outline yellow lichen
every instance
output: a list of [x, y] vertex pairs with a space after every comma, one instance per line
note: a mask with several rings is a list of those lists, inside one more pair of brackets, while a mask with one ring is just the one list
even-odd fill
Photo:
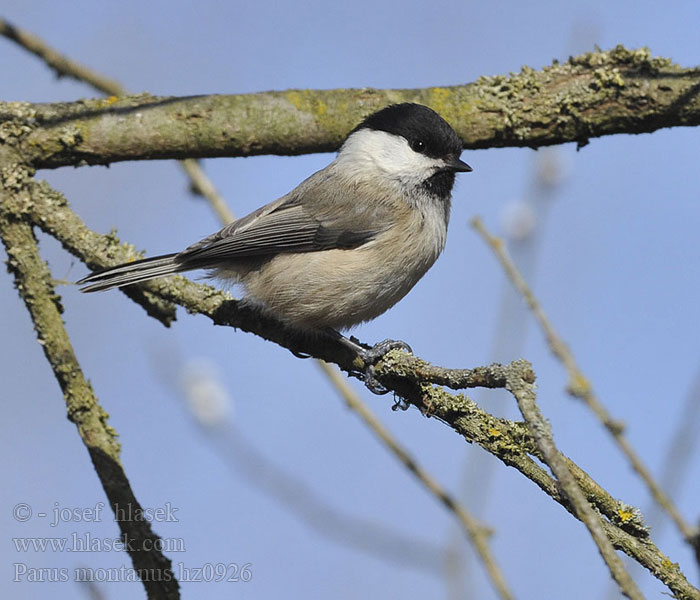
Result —
[[449, 109], [453, 108], [452, 103], [450, 101], [452, 98], [452, 94], [448, 88], [442, 87], [435, 87], [429, 89], [429, 104], [440, 114], [445, 114]]
[[303, 96], [301, 91], [297, 90], [288, 90], [284, 92], [285, 96], [294, 107], [300, 110], [304, 104]]
[[678, 564], [673, 562], [669, 559], [666, 557], [662, 560], [661, 564], [664, 569], [669, 569], [674, 567], [678, 568]]
[[590, 84], [594, 89], [598, 89], [614, 87], [621, 88], [625, 86], [625, 83], [618, 68], [609, 69], [601, 67], [594, 70], [595, 81]]
[[627, 522], [634, 517], [634, 512], [632, 511], [622, 509], [618, 509], [618, 515], [622, 523], [626, 523]]

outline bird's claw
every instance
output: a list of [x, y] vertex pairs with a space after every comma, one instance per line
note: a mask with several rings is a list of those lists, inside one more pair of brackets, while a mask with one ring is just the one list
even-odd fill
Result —
[[391, 391], [383, 386], [375, 377], [374, 372], [376, 363], [382, 359], [389, 351], [396, 349], [400, 349], [412, 354], [412, 348], [406, 343], [399, 340], [391, 340], [387, 339], [374, 345], [372, 348], [362, 350], [359, 354], [366, 366], [364, 373], [364, 382], [367, 388], [373, 393], [377, 395], [383, 395]]

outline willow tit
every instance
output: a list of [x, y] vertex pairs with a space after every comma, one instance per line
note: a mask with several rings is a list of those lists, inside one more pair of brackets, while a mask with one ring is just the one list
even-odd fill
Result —
[[463, 144], [451, 126], [431, 108], [417, 104], [406, 103], [389, 106], [367, 117], [349, 134], [332, 163], [309, 177], [292, 191], [179, 252], [136, 261], [92, 273], [80, 281], [84, 292], [104, 290], [195, 269], [209, 269], [214, 277], [242, 284], [246, 299], [289, 325], [309, 330], [342, 330], [377, 317], [403, 298], [432, 265], [444, 248], [450, 211], [450, 200], [456, 172], [470, 172], [472, 168], [460, 159]]

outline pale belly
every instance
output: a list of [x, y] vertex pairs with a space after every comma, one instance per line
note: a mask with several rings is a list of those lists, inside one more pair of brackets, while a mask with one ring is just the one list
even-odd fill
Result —
[[257, 270], [249, 272], [240, 279], [246, 289], [247, 297], [284, 321], [301, 327], [344, 329], [376, 317], [386, 311], [405, 296], [436, 260], [444, 244], [444, 237], [436, 243], [434, 239], [424, 248], [416, 248], [408, 239], [402, 240], [406, 247], [397, 247], [395, 242], [389, 252], [381, 239], [354, 250], [340, 250], [278, 255]]

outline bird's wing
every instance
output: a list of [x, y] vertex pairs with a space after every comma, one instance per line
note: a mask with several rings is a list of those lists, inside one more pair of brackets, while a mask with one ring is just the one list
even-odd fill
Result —
[[[363, 204], [350, 195], [344, 203], [336, 198], [329, 196], [327, 186], [314, 184], [310, 180], [286, 196], [228, 225], [218, 232], [192, 245], [177, 256], [176, 261], [210, 264], [239, 258], [264, 257], [282, 253], [355, 248], [370, 241], [391, 223], [388, 219], [377, 220], [376, 208], [363, 211], [356, 208]], [[383, 223], [384, 227], [376, 227], [377, 222]], [[309, 195], [314, 194], [313, 202]]]

